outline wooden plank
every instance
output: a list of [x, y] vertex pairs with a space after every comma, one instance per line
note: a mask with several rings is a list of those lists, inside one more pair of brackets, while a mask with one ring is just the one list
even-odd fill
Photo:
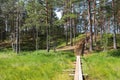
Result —
[[82, 72], [81, 65], [80, 56], [76, 56], [76, 66], [75, 73], [74, 80], [83, 80]]

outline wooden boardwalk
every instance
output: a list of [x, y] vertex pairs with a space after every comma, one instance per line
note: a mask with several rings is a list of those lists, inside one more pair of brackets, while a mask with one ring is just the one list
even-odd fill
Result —
[[76, 56], [76, 64], [75, 73], [74, 80], [83, 80], [82, 69], [81, 65], [80, 56]]
[[[90, 36], [90, 33], [87, 33], [87, 37], [82, 39], [73, 46], [67, 46], [57, 49], [57, 51], [61, 51], [70, 50], [74, 50], [74, 52], [76, 56], [76, 62], [75, 71], [74, 80], [83, 80], [82, 68], [81, 63], [80, 54], [81, 56], [84, 52], [85, 43], [88, 41]], [[87, 41], [86, 40], [87, 38]]]
[[[76, 55], [76, 62], [75, 69], [74, 80], [83, 80], [82, 68], [81, 63], [80, 54], [78, 55]], [[67, 46], [61, 49], [57, 49], [57, 51], [63, 51], [70, 50], [74, 50], [76, 46]], [[80, 50], [80, 49], [81, 48], [77, 49]], [[77, 54], [76, 51], [75, 53]], [[81, 45], [80, 43], [79, 45]]]
[[[82, 68], [81, 63], [80, 55], [76, 55], [76, 62], [75, 69], [74, 80], [83, 80]], [[59, 51], [72, 50], [76, 49], [75, 48], [75, 46], [70, 47], [72, 46], [67, 46], [67, 47], [60, 49], [56, 50]]]

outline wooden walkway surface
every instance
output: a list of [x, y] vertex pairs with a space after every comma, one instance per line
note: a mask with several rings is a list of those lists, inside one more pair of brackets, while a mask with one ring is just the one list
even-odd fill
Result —
[[76, 64], [75, 73], [74, 80], [83, 80], [82, 70], [81, 65], [81, 63], [80, 56], [76, 56]]

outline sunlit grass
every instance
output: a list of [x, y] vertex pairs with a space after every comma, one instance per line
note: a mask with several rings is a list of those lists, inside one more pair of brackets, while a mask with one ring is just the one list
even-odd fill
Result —
[[65, 80], [72, 80], [72, 78], [70, 78], [68, 74], [65, 74], [64, 76], [63, 71], [64, 69], [68, 69], [71, 68], [72, 64], [72, 62], [75, 58], [73, 54], [74, 53], [68, 52], [56, 52], [56, 53], [52, 51], [49, 53], [45, 52], [47, 51], [42, 50], [42, 51], [27, 52], [23, 52], [18, 55], [17, 55], [11, 51], [7, 52], [9, 51], [4, 51], [0, 53], [0, 80], [62, 80], [60, 79]]
[[119, 58], [120, 56], [118, 56], [120, 53], [119, 49], [118, 51], [112, 51], [114, 50], [107, 52], [96, 53], [89, 55], [84, 56], [82, 60], [83, 62], [83, 72], [88, 74], [88, 80], [119, 80], [120, 78], [120, 66], [119, 68], [120, 64], [120, 58]]

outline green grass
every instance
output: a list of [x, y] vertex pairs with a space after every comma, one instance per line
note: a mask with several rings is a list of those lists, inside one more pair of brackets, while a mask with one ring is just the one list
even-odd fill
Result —
[[71, 76], [70, 78], [68, 74], [69, 73], [64, 73], [63, 75], [63, 70], [66, 69], [67, 69], [71, 68], [72, 64], [72, 63], [75, 59], [74, 55], [72, 54], [74, 53], [68, 52], [58, 52], [54, 53], [52, 50], [50, 53], [48, 53], [45, 51], [26, 52], [22, 52], [21, 54], [17, 55], [11, 51], [1, 51], [0, 54], [0, 80], [72, 80]]
[[96, 53], [84, 56], [82, 59], [83, 63], [83, 70], [84, 74], [88, 74], [88, 80], [120, 80], [120, 50], [113, 50], [106, 52]]

